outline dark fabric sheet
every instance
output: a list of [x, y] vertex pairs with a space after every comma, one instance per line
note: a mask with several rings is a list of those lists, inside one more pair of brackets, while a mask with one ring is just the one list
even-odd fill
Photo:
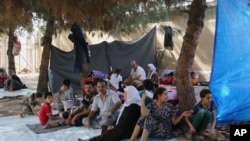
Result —
[[71, 126], [61, 126], [53, 128], [45, 129], [43, 129], [41, 125], [38, 123], [34, 124], [26, 124], [27, 127], [32, 131], [37, 134], [47, 133], [50, 132], [54, 132], [58, 130], [69, 128]]
[[[102, 42], [102, 43], [89, 46], [90, 50], [90, 62], [88, 65], [88, 71], [94, 70], [98, 70], [105, 73], [108, 73], [111, 67], [113, 71], [118, 67], [122, 69], [121, 74], [124, 78], [128, 76], [131, 68], [130, 65], [130, 61], [136, 60], [139, 65], [143, 67], [146, 72], [146, 67], [148, 63], [155, 63], [156, 36], [156, 27], [140, 38], [136, 40], [132, 41], [115, 41], [110, 43], [106, 42]], [[64, 52], [54, 47], [52, 47], [50, 63], [50, 70], [51, 68], [50, 78], [54, 78], [50, 82], [50, 86], [52, 86], [51, 91], [53, 92], [57, 92], [62, 84], [63, 79], [67, 78], [71, 80], [74, 90], [81, 90], [79, 74], [74, 72], [74, 50], [70, 52]]]
[[50, 82], [49, 80], [51, 92], [53, 92], [54, 93], [59, 91], [61, 86], [62, 86], [64, 78], [65, 79], [69, 79], [71, 82], [71, 86], [72, 86], [74, 90], [80, 90], [80, 82], [79, 73], [74, 72], [74, 50], [70, 52], [65, 52], [55, 47], [53, 47], [51, 48], [51, 52], [50, 69], [49, 74]]

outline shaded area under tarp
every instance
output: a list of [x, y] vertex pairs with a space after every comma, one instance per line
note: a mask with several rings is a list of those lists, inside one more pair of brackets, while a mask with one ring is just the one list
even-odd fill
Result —
[[[155, 27], [139, 39], [132, 41], [115, 41], [110, 43], [106, 42], [102, 42], [102, 43], [89, 46], [90, 52], [90, 62], [88, 65], [88, 71], [94, 70], [98, 70], [108, 74], [110, 67], [114, 70], [118, 67], [122, 69], [121, 74], [124, 78], [128, 76], [131, 68], [130, 65], [130, 61], [135, 60], [137, 61], [139, 65], [143, 67], [146, 72], [146, 67], [148, 63], [155, 63], [156, 36], [156, 27]], [[79, 73], [74, 72], [74, 61], [75, 49], [70, 52], [65, 52], [58, 49], [59, 48], [52, 47], [51, 49], [50, 70], [49, 72], [51, 92], [57, 92], [62, 84], [63, 79], [67, 78], [71, 80], [72, 86], [75, 90], [81, 90], [80, 81], [80, 77]]]
[[250, 120], [250, 101], [249, 97], [250, 95], [249, 91], [250, 73], [250, 55], [249, 57], [250, 49], [249, 47], [250, 43], [249, 37], [250, 35], [250, 23], [249, 0], [242, 0], [238, 1], [232, 0], [218, 0], [217, 11], [217, 19], [215, 41], [215, 45], [213, 63], [210, 84], [210, 88], [213, 93], [213, 98], [217, 106], [217, 123], [229, 123], [239, 121], [246, 121]]

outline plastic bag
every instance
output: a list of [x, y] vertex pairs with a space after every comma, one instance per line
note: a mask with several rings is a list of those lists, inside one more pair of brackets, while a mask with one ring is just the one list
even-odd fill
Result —
[[13, 45], [12, 53], [14, 56], [19, 55], [21, 50], [21, 46], [20, 42], [14, 42]]

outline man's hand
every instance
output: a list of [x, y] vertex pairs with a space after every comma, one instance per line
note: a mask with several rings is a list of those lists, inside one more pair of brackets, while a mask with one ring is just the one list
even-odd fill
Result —
[[76, 114], [78, 115], [76, 115], [71, 119], [72, 120], [70, 121], [75, 123], [76, 119], [81, 115]]
[[66, 119], [65, 122], [66, 125], [70, 125], [70, 119]]
[[108, 118], [112, 117], [112, 115], [110, 111], [106, 116], [106, 118]]
[[108, 126], [107, 130], [110, 130], [114, 128], [114, 125], [109, 125], [111, 126]]

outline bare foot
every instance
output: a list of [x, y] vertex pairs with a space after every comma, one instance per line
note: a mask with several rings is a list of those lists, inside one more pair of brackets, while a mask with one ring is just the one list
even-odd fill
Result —
[[191, 140], [192, 136], [193, 135], [189, 132], [188, 131], [185, 135], [188, 140]]
[[23, 113], [20, 113], [19, 116], [20, 118], [24, 118], [24, 117]]
[[205, 132], [199, 132], [198, 135], [200, 135], [204, 137], [209, 137], [209, 134]]
[[46, 129], [50, 128], [52, 127], [48, 124], [45, 125], [41, 128]]

